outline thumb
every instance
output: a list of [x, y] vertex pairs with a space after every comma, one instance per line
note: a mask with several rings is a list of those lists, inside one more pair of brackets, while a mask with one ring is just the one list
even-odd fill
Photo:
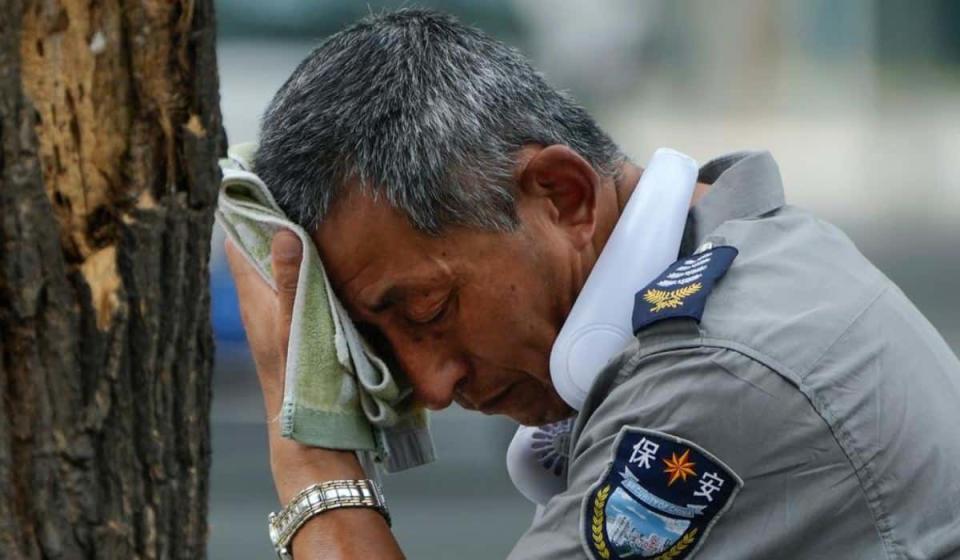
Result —
[[273, 274], [277, 290], [277, 318], [278, 340], [281, 355], [285, 357], [288, 344], [303, 248], [300, 240], [293, 232], [284, 229], [277, 232], [273, 237], [271, 249]]

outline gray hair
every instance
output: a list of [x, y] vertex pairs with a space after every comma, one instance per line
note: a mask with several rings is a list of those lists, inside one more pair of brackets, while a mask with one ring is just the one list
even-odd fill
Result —
[[288, 216], [310, 232], [317, 227], [347, 182], [356, 180], [375, 197], [384, 196], [391, 205], [406, 214], [414, 228], [436, 235], [448, 226], [464, 226], [511, 232], [518, 226], [512, 180], [515, 153], [526, 144], [566, 144], [581, 155], [603, 176], [614, 176], [624, 158], [618, 148], [586, 112], [567, 95], [550, 87], [519, 52], [445, 14], [415, 8], [370, 16], [333, 35], [303, 60], [272, 100], [262, 120], [261, 138], [254, 166]]

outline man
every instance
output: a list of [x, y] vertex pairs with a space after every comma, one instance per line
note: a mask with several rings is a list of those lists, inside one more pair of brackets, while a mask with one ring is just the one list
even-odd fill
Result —
[[[777, 166], [767, 152], [724, 156], [702, 167], [677, 264], [659, 278], [662, 287], [683, 278], [704, 279], [696, 306], [687, 294], [638, 285], [637, 339], [601, 373], [580, 413], [571, 445], [567, 488], [549, 502], [511, 554], [511, 559], [635, 558], [960, 558], [960, 437], [960, 365], [943, 340], [895, 286], [863, 258], [840, 231], [785, 203]], [[407, 10], [370, 17], [333, 36], [304, 61], [277, 94], [266, 113], [255, 167], [287, 214], [312, 233], [335, 290], [353, 319], [413, 385], [416, 398], [434, 410], [452, 403], [537, 426], [574, 413], [553, 388], [548, 365], [551, 346], [642, 173], [576, 103], [549, 87], [518, 53], [442, 14]], [[295, 236], [281, 231], [272, 244], [277, 294], [227, 244], [249, 340], [263, 388], [268, 418], [275, 418], [281, 402], [285, 351], [301, 249]], [[313, 517], [292, 539], [295, 558], [402, 558], [383, 516], [371, 508], [336, 509]], [[280, 437], [275, 422], [270, 424], [271, 462], [281, 504], [317, 481], [366, 478], [353, 453], [306, 447]]]

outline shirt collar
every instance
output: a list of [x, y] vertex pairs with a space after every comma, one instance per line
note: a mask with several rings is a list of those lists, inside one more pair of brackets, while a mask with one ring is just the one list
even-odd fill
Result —
[[690, 255], [705, 237], [726, 221], [757, 217], [786, 205], [782, 181], [777, 164], [768, 151], [745, 151], [724, 155], [708, 162], [700, 168], [698, 181], [713, 185], [689, 212], [681, 246], [681, 255]]

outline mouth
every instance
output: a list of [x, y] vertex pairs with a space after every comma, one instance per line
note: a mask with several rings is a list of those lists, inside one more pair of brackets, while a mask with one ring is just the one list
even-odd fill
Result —
[[493, 414], [507, 399], [515, 384], [511, 384], [495, 394], [491, 397], [479, 403], [476, 407], [477, 410], [485, 414]]

